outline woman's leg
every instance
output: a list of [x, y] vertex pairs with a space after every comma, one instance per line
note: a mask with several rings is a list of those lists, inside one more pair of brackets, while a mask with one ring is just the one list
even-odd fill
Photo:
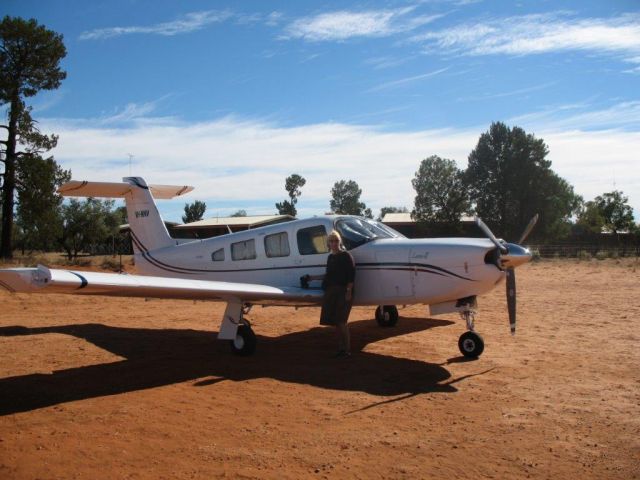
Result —
[[343, 351], [349, 353], [350, 353], [350, 337], [349, 330], [347, 322], [341, 322], [336, 325], [336, 331], [337, 329], [339, 351]]

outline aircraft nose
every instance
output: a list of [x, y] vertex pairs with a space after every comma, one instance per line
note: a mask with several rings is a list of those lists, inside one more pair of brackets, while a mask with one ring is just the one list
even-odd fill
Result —
[[507, 249], [507, 253], [502, 253], [500, 256], [500, 260], [502, 264], [503, 268], [513, 268], [528, 262], [531, 260], [532, 256], [530, 250], [526, 248], [516, 244], [510, 243], [506, 244]]

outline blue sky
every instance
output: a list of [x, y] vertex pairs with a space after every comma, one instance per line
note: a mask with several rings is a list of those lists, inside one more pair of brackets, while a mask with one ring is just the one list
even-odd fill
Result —
[[640, 6], [637, 1], [457, 1], [453, 0], [332, 2], [198, 1], [8, 1], [3, 2], [4, 13], [36, 20], [63, 35], [68, 52], [63, 64], [68, 74], [60, 89], [29, 99], [42, 130], [61, 135], [54, 157], [78, 179], [116, 181], [129, 174], [129, 155], [133, 156], [131, 172], [153, 183], [193, 184], [197, 189], [180, 201], [162, 202], [160, 209], [169, 220], [179, 220], [185, 201], [205, 200], [208, 216], [224, 215], [242, 208], [251, 214], [274, 213], [274, 202], [285, 199], [284, 178], [295, 171], [308, 179], [298, 206], [302, 216], [327, 212], [331, 186], [339, 179], [355, 179], [363, 189], [362, 200], [376, 212], [384, 205], [412, 207], [414, 194], [410, 183], [422, 159], [434, 154], [453, 159], [465, 169], [468, 155], [493, 120], [521, 127], [547, 142], [554, 170], [569, 181], [586, 200], [614, 188], [625, 191], [638, 216], [640, 209]]

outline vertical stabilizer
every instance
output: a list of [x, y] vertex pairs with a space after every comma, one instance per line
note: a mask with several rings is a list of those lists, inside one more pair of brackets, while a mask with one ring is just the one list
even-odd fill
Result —
[[131, 188], [124, 196], [134, 249], [138, 253], [145, 253], [149, 251], [173, 245], [176, 243], [170, 236], [155, 203], [150, 187], [146, 183], [144, 179], [140, 177], [124, 177], [123, 182], [130, 184]]

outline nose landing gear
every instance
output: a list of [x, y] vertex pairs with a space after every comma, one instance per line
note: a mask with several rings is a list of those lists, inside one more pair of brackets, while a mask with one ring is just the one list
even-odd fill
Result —
[[481, 336], [474, 331], [475, 311], [472, 304], [463, 305], [463, 308], [460, 312], [461, 317], [465, 320], [468, 331], [462, 334], [459, 338], [458, 344], [460, 352], [467, 358], [478, 358], [483, 353], [484, 347], [484, 342]]

